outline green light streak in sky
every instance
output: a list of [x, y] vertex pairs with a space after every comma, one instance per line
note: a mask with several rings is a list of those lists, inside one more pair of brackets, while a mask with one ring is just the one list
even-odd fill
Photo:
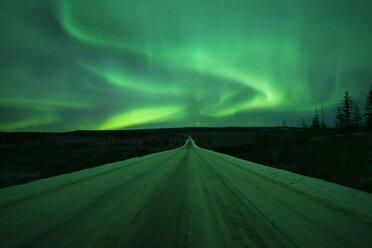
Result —
[[216, 117], [220, 117], [233, 114], [240, 111], [252, 108], [259, 108], [272, 107], [280, 104], [280, 97], [277, 92], [273, 91], [269, 83], [263, 80], [234, 68], [230, 68], [228, 64], [218, 63], [216, 59], [210, 58], [201, 53], [198, 53], [195, 58], [189, 59], [195, 68], [195, 70], [221, 78], [236, 83], [241, 84], [251, 89], [256, 90], [259, 95], [256, 96], [251, 99], [243, 99], [243, 101], [235, 103], [231, 106], [226, 106], [224, 107], [218, 106], [219, 109], [210, 111], [203, 111], [203, 114]]
[[107, 69], [107, 66], [93, 66], [83, 65], [87, 70], [105, 79], [105, 81], [121, 88], [133, 90], [146, 94], [173, 95], [177, 95], [181, 94], [180, 89], [178, 89], [173, 85], [169, 85], [171, 86], [165, 88], [163, 87], [154, 87], [155, 81], [147, 82], [138, 78], [138, 77], [133, 76], [123, 73], [124, 69], [115, 69], [115, 66], [109, 66]]
[[50, 100], [36, 99], [13, 98], [12, 98], [4, 98], [0, 99], [0, 106], [7, 107], [27, 108], [39, 110], [53, 110], [57, 108], [70, 108], [75, 109], [84, 108], [88, 106], [86, 104], [80, 103], [75, 102]]
[[48, 116], [34, 117], [26, 118], [22, 120], [8, 123], [3, 123], [0, 125], [0, 129], [2, 130], [11, 131], [15, 131], [21, 129], [25, 129], [34, 127], [42, 125], [51, 125], [57, 123], [58, 119], [57, 117], [52, 114], [46, 115]]
[[127, 0], [37, 0], [31, 1], [13, 0], [0, 3], [0, 106], [0, 131], [48, 130], [102, 129], [174, 127], [187, 126], [225, 126], [278, 125], [283, 118], [293, 122], [304, 117], [309, 119], [316, 108], [320, 108], [322, 103], [331, 117], [345, 90], [349, 90], [353, 98], [363, 101], [372, 81], [372, 30], [372, 1], [360, 1], [356, 4], [346, 0], [315, 1], [295, 0], [262, 1], [184, 0], [131, 1]]
[[180, 114], [181, 108], [173, 106], [165, 106], [163, 107], [151, 107], [147, 108], [133, 109], [127, 112], [121, 113], [111, 118], [107, 121], [97, 128], [98, 130], [117, 129], [129, 127], [135, 125], [142, 124], [150, 122], [154, 122], [174, 120], [177, 114]]
[[[76, 19], [79, 19], [80, 13], [74, 13], [74, 5], [80, 6], [82, 4], [77, 1], [62, 1], [60, 4], [60, 9], [59, 18], [64, 29], [73, 37], [83, 42], [101, 46], [110, 47], [124, 51], [138, 53], [142, 53], [135, 40], [128, 40], [124, 38], [124, 40], [117, 40], [111, 38], [113, 37], [108, 37], [104, 34], [92, 32], [90, 29], [83, 28]], [[93, 18], [100, 18], [95, 14], [99, 15], [99, 10], [93, 7], [100, 8], [98, 1], [96, 4], [92, 1], [94, 6], [90, 6], [92, 12], [90, 15], [88, 12], [88, 16], [93, 16]], [[100, 17], [103, 18], [108, 17], [108, 15]], [[116, 23], [117, 26], [121, 24]]]

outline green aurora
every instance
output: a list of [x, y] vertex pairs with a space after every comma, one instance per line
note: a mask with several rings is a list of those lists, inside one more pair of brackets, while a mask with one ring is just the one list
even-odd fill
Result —
[[329, 0], [300, 1], [294, 0], [171, 0], [31, 0], [1, 0], [0, 5], [0, 131], [51, 131], [83, 129], [121, 129], [202, 126], [268, 126], [279, 125], [284, 117], [291, 124], [304, 117], [309, 118], [322, 103], [331, 119], [339, 101], [345, 90], [349, 90], [353, 98], [363, 103], [372, 80], [372, 1]]

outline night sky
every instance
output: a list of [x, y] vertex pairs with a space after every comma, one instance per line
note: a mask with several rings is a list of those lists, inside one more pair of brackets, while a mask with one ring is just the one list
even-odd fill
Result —
[[301, 118], [310, 118], [322, 104], [331, 120], [337, 105], [346, 90], [363, 105], [372, 81], [372, 1], [368, 0], [229, 0], [88, 0], [0, 0], [0, 131], [66, 131], [80, 129], [125, 129], [200, 126], [279, 126], [285, 117], [288, 125], [293, 125]]

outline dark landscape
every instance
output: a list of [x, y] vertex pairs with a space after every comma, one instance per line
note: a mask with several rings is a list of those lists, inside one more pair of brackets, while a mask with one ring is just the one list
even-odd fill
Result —
[[5, 187], [13, 185], [20, 184], [39, 179], [90, 168], [107, 163], [118, 161], [171, 149], [181, 146], [185, 143], [186, 137], [176, 134], [161, 133], [150, 131], [141, 131], [137, 132], [127, 131], [74, 131], [76, 132], [58, 133], [0, 133], [0, 186]]
[[104, 164], [176, 148], [182, 146], [187, 139], [185, 135], [191, 135], [198, 146], [211, 150], [265, 165], [321, 179], [360, 190], [372, 193], [372, 133], [364, 131], [344, 134], [343, 130], [331, 128], [323, 129], [278, 127], [270, 128], [185, 128], [115, 131], [78, 131], [62, 133], [0, 133], [0, 155], [1, 187], [5, 187], [44, 178], [98, 166]]
[[254, 1], [196, 0], [119, 1], [115, 0], [59, 0], [5, 1], [0, 3], [0, 248], [28, 247], [133, 248], [169, 247], [218, 248], [266, 247], [271, 248], [329, 248], [372, 248], [372, 1], [328, 0], [258, 0]]

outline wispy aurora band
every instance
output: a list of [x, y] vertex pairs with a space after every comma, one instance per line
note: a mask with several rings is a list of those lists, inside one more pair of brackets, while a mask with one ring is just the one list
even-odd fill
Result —
[[[201, 110], [201, 114], [214, 117], [221, 117], [233, 114], [236, 112], [253, 108], [271, 107], [280, 104], [280, 96], [276, 95], [274, 90], [272, 90], [269, 84], [259, 79], [219, 63], [212, 58], [205, 56], [199, 52], [191, 59], [187, 53], [184, 57], [177, 57], [175, 61], [189, 61], [196, 66], [195, 70], [232, 81], [257, 90], [259, 94], [252, 99], [248, 99], [230, 106], [212, 106], [211, 108]], [[99, 38], [87, 30], [81, 28], [75, 23], [71, 14], [71, 6], [69, 2], [65, 1], [62, 6], [62, 15], [61, 20], [66, 31], [75, 38], [84, 42], [111, 47], [131, 53], [139, 54], [150, 57], [149, 53], [132, 44], [126, 44], [126, 42], [116, 42], [111, 40]], [[126, 127], [132, 124], [139, 124], [156, 119], [160, 116], [159, 120], [165, 116], [172, 115], [173, 112], [179, 112], [172, 108], [167, 115], [168, 108], [162, 107], [160, 112], [158, 107], [152, 113], [151, 108], [130, 110], [130, 111], [118, 114], [98, 128], [101, 129], [114, 129]], [[88, 69], [101, 76], [106, 79], [108, 83], [112, 83], [121, 87], [133, 88], [145, 94], [152, 90], [152, 93], [161, 93], [176, 94], [179, 92], [168, 92], [167, 88], [163, 89], [156, 88], [150, 90], [145, 84], [143, 88], [141, 83], [137, 83], [136, 80], [127, 80], [125, 76], [119, 72], [113, 73], [100, 71], [100, 69], [93, 69], [87, 66]], [[155, 57], [150, 56], [152, 60], [160, 64], [164, 62]], [[173, 63], [171, 58], [164, 63]], [[142, 113], [146, 113], [147, 118], [140, 118], [145, 115]], [[187, 63], [181, 66], [188, 67]], [[139, 111], [138, 115], [134, 114]]]
[[[341, 21], [351, 19], [350, 6], [344, 6], [342, 17], [326, 15], [314, 18], [306, 13], [316, 13], [330, 3], [317, 2], [311, 4], [299, 1], [264, 1], [260, 2], [234, 1], [227, 3], [223, 1], [121, 1], [115, 0], [86, 2], [78, 0], [54, 1], [37, 0], [34, 4], [20, 2], [14, 4], [1, 20], [7, 20], [11, 29], [26, 33], [31, 30], [33, 35], [24, 40], [14, 40], [12, 35], [2, 36], [4, 41], [9, 40], [29, 48], [35, 47], [35, 54], [43, 54], [43, 48], [56, 50], [55, 57], [48, 58], [48, 67], [43, 77], [33, 75], [33, 71], [43, 69], [38, 63], [29, 69], [20, 69], [18, 74], [23, 76], [18, 79], [4, 69], [3, 79], [10, 84], [2, 88], [4, 95], [0, 96], [0, 106], [7, 111], [15, 111], [14, 117], [0, 121], [0, 130], [22, 130], [34, 126], [34, 130], [52, 129], [63, 125], [67, 129], [114, 129], [144, 127], [276, 125], [287, 115], [297, 114], [297, 119], [310, 116], [323, 101], [325, 107], [335, 107], [344, 90], [350, 89], [351, 75], [357, 75], [358, 65], [368, 65], [367, 58], [360, 57], [363, 53], [370, 54], [371, 47], [357, 43], [372, 41], [370, 33], [362, 39], [354, 36], [352, 41], [341, 41], [334, 50], [328, 44], [344, 33], [355, 33], [354, 29], [347, 30]], [[47, 84], [46, 92], [25, 90], [15, 97], [5, 92], [15, 92], [18, 86], [27, 83], [27, 77], [32, 79], [35, 85]], [[47, 8], [54, 10], [55, 25], [43, 23], [42, 18]], [[29, 13], [22, 18], [6, 14], [27, 9]], [[329, 22], [332, 26], [321, 33], [316, 33], [320, 26]], [[354, 87], [354, 93], [360, 98], [363, 87]], [[371, 27], [364, 20], [360, 35]], [[350, 62], [353, 57], [363, 62]], [[28, 62], [23, 62], [24, 57], [19, 57], [26, 68]], [[26, 54], [26, 58], [33, 62], [33, 57]], [[369, 9], [360, 5], [356, 10]], [[15, 87], [10, 85], [12, 81], [18, 82]], [[324, 39], [322, 44], [316, 37]], [[5, 28], [3, 34], [11, 31]], [[53, 41], [55, 34], [59, 40]], [[68, 61], [69, 65], [59, 61]], [[325, 91], [317, 96], [321, 89]]]

